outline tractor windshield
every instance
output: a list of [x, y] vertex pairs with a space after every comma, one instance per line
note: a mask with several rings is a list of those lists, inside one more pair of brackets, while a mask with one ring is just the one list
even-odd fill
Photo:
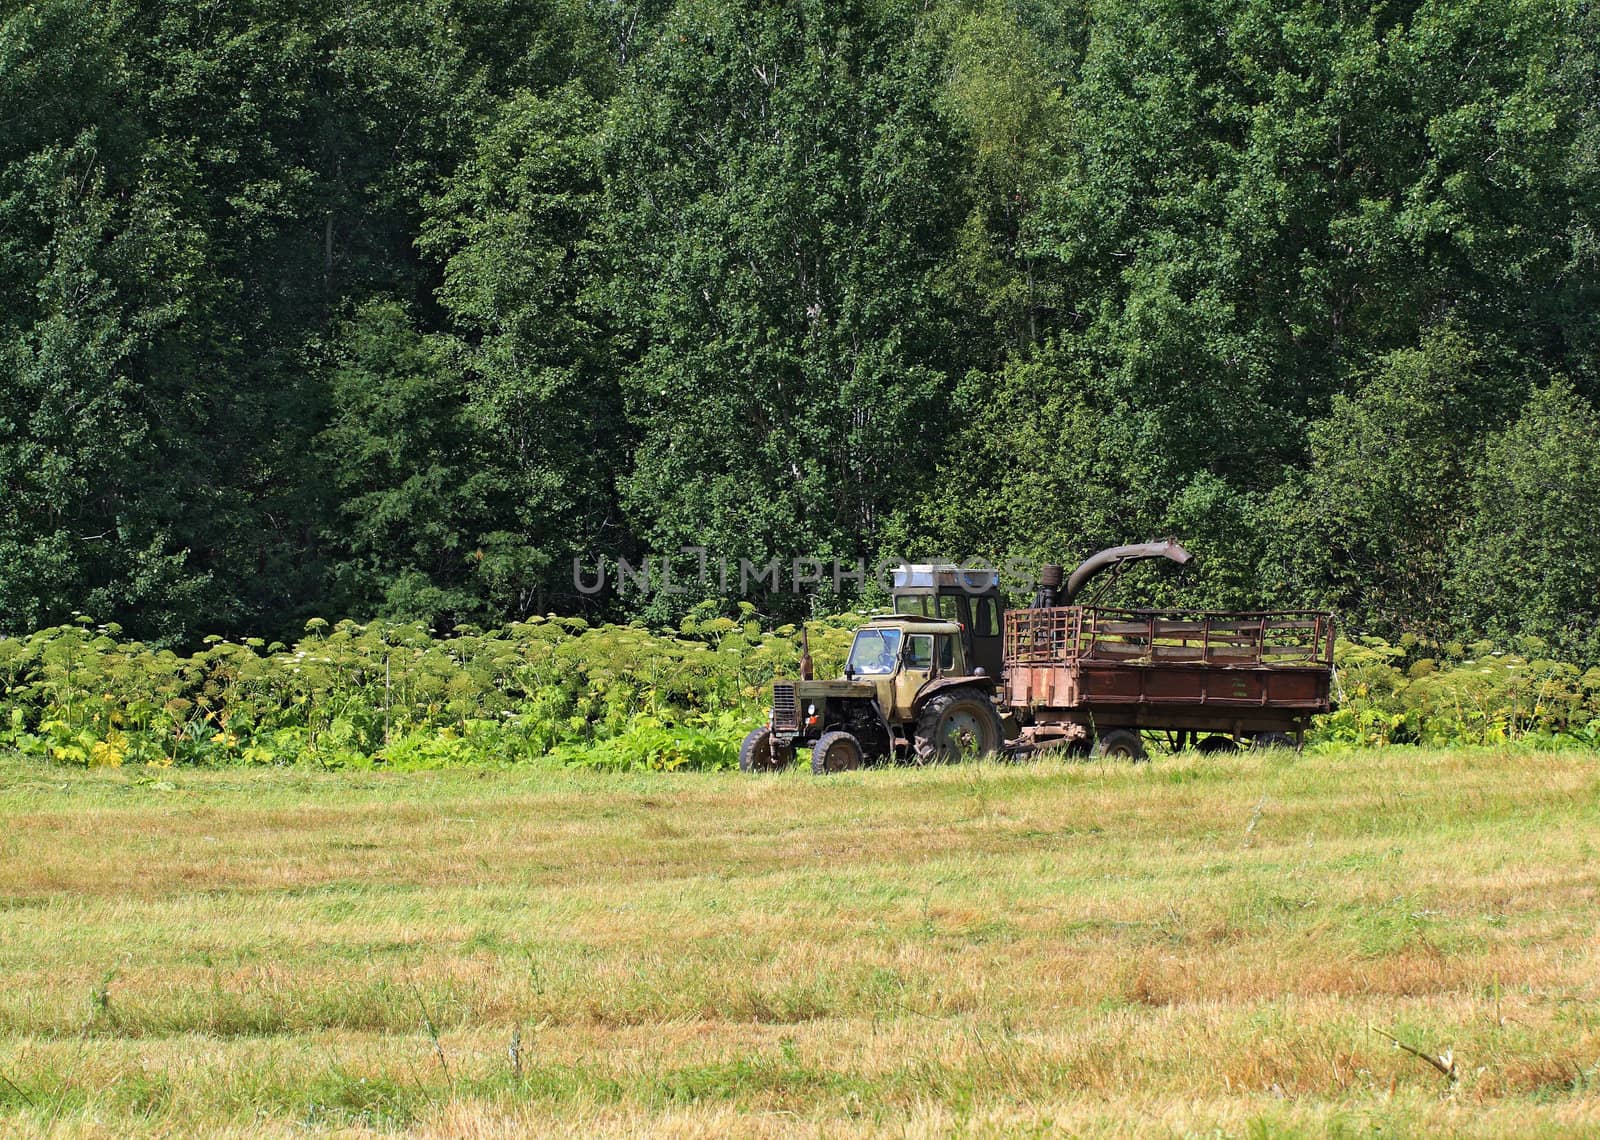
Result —
[[853, 675], [886, 675], [894, 671], [901, 640], [901, 631], [894, 629], [864, 629], [857, 632], [847, 664], [847, 671]]

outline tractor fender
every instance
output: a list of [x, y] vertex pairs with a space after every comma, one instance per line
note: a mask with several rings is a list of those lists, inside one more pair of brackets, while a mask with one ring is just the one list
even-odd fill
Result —
[[912, 710], [914, 716], [933, 697], [942, 692], [957, 688], [976, 688], [992, 695], [997, 681], [992, 676], [974, 675], [968, 676], [940, 678], [929, 682], [920, 688], [913, 699]]

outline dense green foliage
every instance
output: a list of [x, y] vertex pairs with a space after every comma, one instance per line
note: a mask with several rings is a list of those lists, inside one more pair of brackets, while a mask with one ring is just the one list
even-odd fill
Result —
[[[2, 0], [0, 38], [0, 629], [21, 633], [89, 613], [155, 645], [194, 648], [203, 633], [289, 635], [314, 614], [492, 627], [550, 611], [671, 623], [705, 600], [734, 615], [737, 581], [642, 597], [576, 589], [572, 561], [705, 548], [715, 561], [903, 556], [1073, 559], [1113, 543], [1175, 533], [1201, 557], [1184, 579], [1146, 577], [1148, 598], [1220, 606], [1331, 605], [1355, 631], [1390, 638], [1541, 637], [1558, 657], [1600, 663], [1600, 9], [1578, 0], [1400, 0], [1359, 7], [1230, 0], [642, 1]], [[809, 613], [807, 598], [767, 590], [749, 599], [778, 621]], [[852, 598], [849, 580], [824, 585], [823, 609]]]
[[[314, 764], [332, 768], [407, 767], [521, 763], [654, 769], [734, 767], [741, 737], [761, 720], [774, 675], [794, 675], [801, 651], [794, 626], [764, 633], [747, 608], [742, 621], [714, 615], [706, 604], [670, 632], [654, 633], [640, 625], [590, 627], [582, 618], [536, 619], [485, 632], [468, 627], [442, 639], [417, 625], [313, 621], [295, 646], [214, 639], [189, 657], [122, 639], [116, 627], [65, 626], [0, 642], [0, 749], [78, 766]], [[1394, 646], [1374, 638], [1338, 644], [1340, 710], [1318, 720], [1310, 741], [1337, 745], [1405, 743], [1436, 745], [1527, 743], [1600, 745], [1600, 673], [1544, 659], [1538, 642], [1524, 641], [1521, 654], [1497, 653], [1490, 644], [1437, 646], [1411, 639]], [[837, 676], [858, 618], [848, 615], [807, 624], [818, 675]]]
[[[424, 766], [537, 760], [656, 768], [733, 766], [738, 742], [758, 714], [752, 711], [775, 673], [795, 670], [801, 653], [793, 626], [764, 634], [754, 620], [711, 616], [704, 607], [673, 634], [653, 634], [639, 625], [591, 627], [581, 618], [537, 619], [484, 633], [467, 627], [446, 639], [415, 625], [312, 621], [295, 646], [215, 639], [189, 657], [120, 639], [117, 627], [64, 626], [18, 639], [0, 639], [0, 748], [76, 764], [316, 763], [325, 766]], [[811, 646], [819, 668], [842, 668], [853, 619], [811, 624]]]

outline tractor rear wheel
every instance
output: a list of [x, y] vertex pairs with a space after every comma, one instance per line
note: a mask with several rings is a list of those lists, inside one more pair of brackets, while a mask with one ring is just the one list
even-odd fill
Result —
[[740, 770], [747, 773], [781, 771], [793, 761], [793, 749], [776, 745], [770, 728], [763, 727], [751, 731], [742, 742], [738, 756]]
[[1138, 732], [1126, 729], [1112, 729], [1098, 736], [1094, 748], [1093, 754], [1096, 759], [1113, 759], [1128, 760], [1136, 763], [1148, 760], [1148, 756], [1143, 740]]
[[986, 693], [975, 687], [960, 687], [932, 696], [919, 712], [914, 735], [914, 755], [917, 762], [923, 764], [955, 762], [968, 756], [985, 757], [998, 753], [1004, 740], [999, 717]]
[[815, 776], [862, 768], [865, 755], [861, 742], [852, 734], [842, 731], [832, 731], [824, 734], [818, 739], [812, 750], [812, 770]]

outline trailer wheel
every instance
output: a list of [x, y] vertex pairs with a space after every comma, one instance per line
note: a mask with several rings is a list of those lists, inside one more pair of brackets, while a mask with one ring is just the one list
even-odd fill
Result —
[[1096, 759], [1122, 759], [1137, 763], [1147, 761], [1148, 755], [1141, 737], [1136, 731], [1125, 729], [1114, 729], [1106, 732], [1098, 737], [1094, 749], [1093, 754]]
[[1227, 736], [1213, 735], [1201, 740], [1196, 747], [1196, 751], [1206, 755], [1239, 752], [1239, 745], [1235, 740]]
[[740, 770], [747, 773], [781, 771], [793, 761], [793, 750], [775, 744], [770, 728], [763, 727], [754, 730], [745, 737], [740, 747], [738, 757]]
[[812, 770], [815, 776], [862, 768], [864, 760], [864, 750], [859, 740], [852, 734], [842, 731], [826, 732], [819, 738], [812, 750]]
[[968, 755], [986, 757], [998, 753], [1003, 741], [1000, 720], [988, 696], [978, 688], [962, 687], [937, 694], [929, 699], [918, 715], [913, 744], [915, 760], [922, 764], [955, 762]]
[[1296, 742], [1290, 735], [1278, 732], [1256, 733], [1252, 738], [1250, 747], [1253, 751], [1285, 749], [1292, 750], [1296, 748]]

